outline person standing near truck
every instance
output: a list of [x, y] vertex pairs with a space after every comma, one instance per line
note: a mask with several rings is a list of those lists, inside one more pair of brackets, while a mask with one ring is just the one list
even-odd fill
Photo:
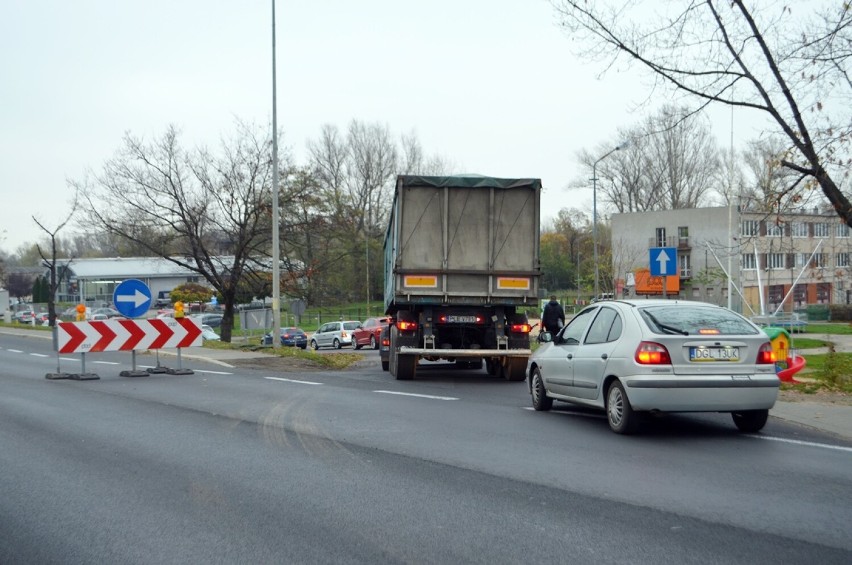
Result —
[[544, 306], [542, 317], [542, 321], [545, 331], [556, 333], [565, 325], [565, 318], [564, 309], [558, 301], [555, 295], [552, 295], [549, 302]]

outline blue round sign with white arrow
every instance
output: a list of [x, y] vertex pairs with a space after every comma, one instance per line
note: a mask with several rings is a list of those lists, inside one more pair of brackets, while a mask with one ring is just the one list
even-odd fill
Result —
[[145, 283], [136, 279], [129, 279], [121, 282], [116, 288], [113, 295], [113, 301], [116, 310], [126, 317], [133, 318], [139, 317], [145, 314], [149, 308], [151, 303], [152, 297], [151, 291]]

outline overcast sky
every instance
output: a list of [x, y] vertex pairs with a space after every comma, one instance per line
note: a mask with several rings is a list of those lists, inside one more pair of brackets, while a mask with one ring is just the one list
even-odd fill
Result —
[[[278, 125], [284, 132], [283, 146], [304, 163], [306, 141], [318, 137], [322, 124], [335, 124], [343, 131], [352, 119], [387, 125], [394, 134], [415, 132], [427, 153], [440, 155], [459, 166], [461, 172], [507, 177], [539, 177], [544, 183], [542, 214], [546, 221], [562, 208], [591, 209], [591, 188], [567, 189], [572, 180], [592, 177], [576, 160], [578, 150], [592, 150], [614, 139], [618, 128], [633, 125], [658, 105], [637, 109], [649, 92], [637, 75], [618, 68], [600, 78], [601, 65], [576, 58], [547, 0], [281, 0], [277, 1]], [[9, 252], [45, 237], [31, 216], [52, 230], [66, 217], [71, 193], [66, 179], [81, 179], [88, 169], [98, 169], [118, 148], [125, 131], [150, 138], [161, 135], [171, 123], [181, 128], [185, 145], [216, 145], [221, 136], [233, 133], [235, 119], [267, 125], [272, 117], [271, 0], [38, 0], [5, 0], [0, 29], [0, 162], [0, 250]], [[722, 108], [713, 114], [713, 134], [726, 145], [731, 136], [731, 112]], [[735, 144], [756, 136], [755, 131], [736, 125]]]

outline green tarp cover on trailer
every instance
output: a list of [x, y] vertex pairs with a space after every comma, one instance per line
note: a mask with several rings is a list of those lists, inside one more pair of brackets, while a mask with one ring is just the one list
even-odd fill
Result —
[[494, 188], [503, 189], [528, 187], [534, 189], [541, 189], [541, 180], [532, 178], [516, 179], [497, 178], [477, 175], [435, 176], [400, 175], [397, 180], [405, 187], [424, 187], [439, 188], [443, 187], [464, 188]]

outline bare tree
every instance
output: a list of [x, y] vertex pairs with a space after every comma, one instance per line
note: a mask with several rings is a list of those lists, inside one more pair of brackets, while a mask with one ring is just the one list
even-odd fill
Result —
[[42, 260], [42, 264], [48, 268], [50, 273], [49, 286], [48, 307], [49, 325], [55, 327], [57, 317], [55, 303], [56, 293], [62, 279], [73, 261], [73, 257], [65, 259], [62, 264], [58, 264], [59, 250], [57, 235], [68, 223], [75, 213], [78, 205], [78, 194], [75, 193], [69, 212], [65, 219], [52, 231], [46, 227], [33, 215], [32, 220], [48, 235], [50, 245], [49, 254], [44, 251], [41, 246], [37, 246], [38, 252]]
[[162, 137], [149, 143], [128, 133], [115, 157], [106, 162], [102, 171], [91, 179], [77, 183], [88, 206], [86, 210], [87, 222], [102, 231], [128, 241], [142, 249], [200, 275], [221, 295], [224, 308], [221, 339], [230, 342], [238, 284], [247, 277], [262, 277], [271, 244], [271, 188], [272, 178], [271, 133], [239, 122], [234, 138], [223, 140], [219, 155], [203, 148], [188, 151], [180, 145], [178, 131], [170, 126]]
[[[664, 106], [659, 112], [645, 119], [641, 124], [618, 133], [617, 141], [611, 141], [608, 146], [599, 146], [593, 154], [585, 150], [579, 154], [579, 160], [590, 169], [597, 160], [598, 189], [600, 200], [615, 207], [620, 213], [697, 207], [706, 203], [715, 187], [719, 161], [718, 150], [707, 123], [673, 106]], [[614, 147], [620, 145], [627, 140], [626, 147], [609, 155], [604, 161], [598, 158]]]
[[[563, 26], [585, 55], [605, 62], [608, 69], [623, 58], [647, 69], [658, 87], [667, 88], [696, 102], [693, 111], [699, 111], [714, 102], [764, 113], [774, 125], [774, 131], [792, 151], [781, 164], [797, 174], [787, 190], [800, 190], [808, 184], [817, 185], [845, 223], [852, 226], [852, 206], [836, 180], [847, 177], [850, 162], [849, 145], [852, 126], [848, 113], [852, 84], [848, 68], [852, 35], [852, 11], [848, 2], [790, 3], [771, 2], [748, 6], [741, 0], [693, 0], [682, 3], [654, 3], [634, 1], [551, 0]], [[669, 8], [670, 12], [653, 13], [657, 7]]]

